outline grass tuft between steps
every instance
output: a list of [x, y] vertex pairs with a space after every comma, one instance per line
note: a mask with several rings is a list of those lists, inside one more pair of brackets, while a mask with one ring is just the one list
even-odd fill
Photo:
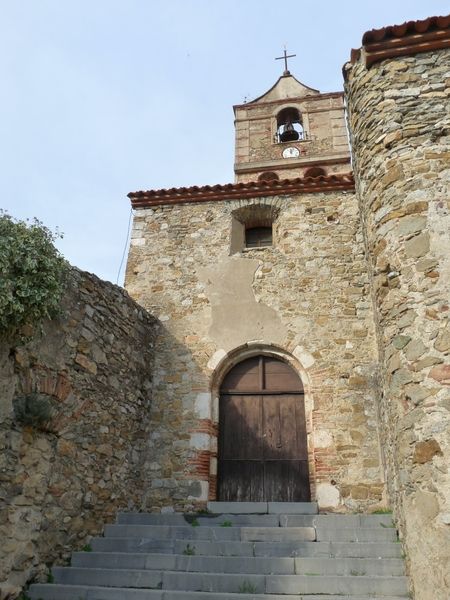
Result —
[[246, 580], [239, 586], [238, 591], [241, 594], [255, 594], [257, 591], [257, 587], [250, 582]]

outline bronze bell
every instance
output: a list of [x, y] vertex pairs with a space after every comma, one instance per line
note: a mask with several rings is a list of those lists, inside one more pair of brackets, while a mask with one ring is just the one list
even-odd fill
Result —
[[295, 130], [291, 121], [288, 121], [283, 127], [283, 131], [280, 135], [280, 142], [284, 142], [295, 141], [299, 139], [299, 133]]

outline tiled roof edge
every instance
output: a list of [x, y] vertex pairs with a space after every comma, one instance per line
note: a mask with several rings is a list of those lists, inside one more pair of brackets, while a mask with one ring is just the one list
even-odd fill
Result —
[[[368, 31], [362, 37], [362, 54], [367, 68], [375, 63], [390, 58], [414, 55], [418, 53], [432, 51], [450, 47], [450, 15], [430, 17], [422, 20], [406, 22], [400, 25], [394, 25]], [[361, 50], [352, 50], [350, 60], [352, 64], [358, 61], [361, 55]]]
[[142, 208], [155, 206], [179, 204], [193, 202], [200, 202], [252, 198], [257, 197], [279, 195], [290, 195], [298, 193], [319, 193], [331, 191], [354, 190], [354, 179], [352, 173], [280, 180], [265, 182], [256, 182], [224, 184], [175, 188], [132, 192], [128, 194], [133, 208]]
[[387, 26], [379, 29], [374, 29], [364, 33], [362, 40], [363, 45], [386, 41], [396, 38], [403, 38], [412, 35], [423, 34], [450, 28], [450, 15], [445, 16], [439, 16], [429, 17], [423, 20], [411, 21], [406, 22], [400, 25]]

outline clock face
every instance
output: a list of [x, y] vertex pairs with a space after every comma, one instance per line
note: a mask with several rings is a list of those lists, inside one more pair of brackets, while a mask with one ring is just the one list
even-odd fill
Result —
[[294, 147], [288, 147], [283, 150], [282, 154], [283, 158], [295, 158], [299, 156], [300, 154], [298, 148]]

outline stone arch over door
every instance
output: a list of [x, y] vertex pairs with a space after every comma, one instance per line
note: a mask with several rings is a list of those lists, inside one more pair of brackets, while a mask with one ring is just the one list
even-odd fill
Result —
[[[233, 430], [233, 418], [237, 418], [250, 446], [250, 455], [258, 446], [262, 461], [255, 470], [266, 474], [268, 483], [264, 488], [267, 499], [275, 501], [305, 501], [315, 498], [314, 457], [312, 443], [312, 400], [308, 373], [294, 356], [276, 345], [255, 343], [245, 345], [227, 353], [221, 351], [216, 362], [212, 385], [212, 418], [218, 434], [217, 444], [213, 441], [210, 468], [209, 499], [248, 500], [237, 482], [233, 493], [233, 484], [226, 494], [223, 479], [227, 466], [224, 462], [224, 429], [227, 419], [225, 406], [231, 407], [232, 414], [228, 416], [228, 428]], [[234, 375], [247, 366], [251, 367], [261, 362], [272, 372], [268, 374], [269, 379], [262, 387], [267, 389], [247, 389], [243, 396], [227, 394], [228, 400], [224, 400], [224, 392], [233, 392], [229, 385]], [[289, 489], [275, 498], [273, 491], [280, 477], [286, 481]], [[254, 421], [255, 410], [259, 421], [255, 431], [245, 425], [246, 420]], [[246, 471], [252, 471], [251, 465], [241, 463], [244, 480]], [[303, 481], [303, 489], [291, 484], [295, 479]], [[297, 429], [288, 431], [290, 422], [296, 422]], [[245, 414], [238, 416], [235, 409], [242, 409]], [[274, 379], [274, 369], [278, 372], [278, 384]], [[232, 464], [228, 463], [228, 473], [233, 472]], [[258, 439], [258, 435], [270, 437]], [[244, 449], [242, 459], [247, 454]], [[259, 487], [255, 479], [254, 486]], [[228, 452], [228, 459], [233, 459]]]

